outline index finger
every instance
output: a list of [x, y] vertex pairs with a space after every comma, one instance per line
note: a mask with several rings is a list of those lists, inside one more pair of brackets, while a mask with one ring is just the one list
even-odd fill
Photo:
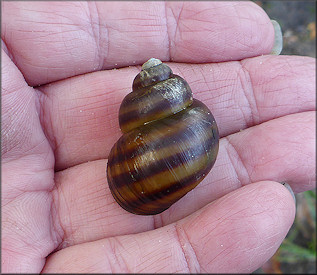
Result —
[[252, 2], [153, 2], [144, 2], [38, 2], [3, 2], [2, 36], [16, 64], [22, 72], [29, 85], [34, 86], [97, 70], [141, 64], [151, 57], [155, 57], [165, 61], [169, 61], [193, 63], [218, 62], [232, 60], [239, 60], [249, 57], [270, 53], [273, 46], [274, 36], [274, 30], [269, 18], [261, 8]]

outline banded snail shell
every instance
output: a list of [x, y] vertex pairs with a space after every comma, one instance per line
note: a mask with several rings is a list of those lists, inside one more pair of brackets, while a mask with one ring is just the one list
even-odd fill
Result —
[[179, 76], [173, 74], [171, 69], [159, 60], [152, 58], [142, 65], [142, 70], [135, 78], [132, 85], [133, 91], [124, 98], [119, 109], [119, 122], [123, 135], [114, 145], [110, 153], [107, 166], [107, 180], [113, 196], [120, 206], [131, 213], [142, 215], [154, 215], [164, 211], [198, 185], [210, 171], [215, 162], [219, 146], [219, 136], [216, 122], [210, 110], [201, 102], [193, 98], [191, 89], [186, 81]]

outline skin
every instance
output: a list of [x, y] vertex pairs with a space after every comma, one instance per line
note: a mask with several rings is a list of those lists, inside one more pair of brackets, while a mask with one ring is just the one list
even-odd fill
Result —
[[[274, 38], [273, 26], [263, 10], [252, 2], [124, 2], [37, 2], [2, 2], [2, 261], [2, 272], [41, 273], [76, 272], [170, 272], [253, 272], [273, 255], [285, 237], [294, 220], [295, 205], [290, 192], [278, 182], [287, 181], [296, 193], [315, 188], [315, 59], [307, 57], [270, 55]], [[194, 97], [204, 102], [212, 111], [218, 124], [221, 138], [218, 157], [214, 167], [201, 184], [166, 211], [156, 216], [137, 216], [124, 211], [113, 199], [108, 188], [105, 169], [110, 148], [121, 135], [117, 116], [120, 102], [131, 89], [132, 82], [140, 67], [151, 56], [168, 63], [174, 72], [186, 79], [193, 91]]]

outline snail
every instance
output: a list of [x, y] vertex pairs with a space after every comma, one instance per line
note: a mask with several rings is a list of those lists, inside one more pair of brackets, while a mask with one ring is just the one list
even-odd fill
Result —
[[219, 135], [216, 122], [211, 112], [205, 104], [193, 98], [191, 89], [186, 81], [178, 75], [174, 75], [170, 67], [163, 63], [159, 59], [151, 58], [142, 65], [142, 70], [135, 78], [132, 85], [132, 91], [123, 100], [119, 109], [119, 125], [123, 134], [110, 150], [107, 166], [107, 178], [110, 190], [114, 198], [122, 208], [132, 213], [140, 215], [155, 215], [164, 211], [198, 185], [210, 171], [215, 162], [219, 146]]

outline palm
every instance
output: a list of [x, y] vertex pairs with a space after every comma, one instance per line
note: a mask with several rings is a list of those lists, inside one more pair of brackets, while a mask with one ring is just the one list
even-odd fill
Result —
[[[303, 57], [261, 56], [240, 61], [220, 62], [241, 59], [269, 53], [273, 37], [268, 18], [254, 5], [242, 3], [229, 10], [227, 4], [207, 3], [168, 4], [166, 15], [175, 33], [170, 40], [160, 36], [154, 42], [152, 36], [160, 32], [136, 37], [140, 30], [129, 37], [135, 23], [144, 28], [148, 28], [125, 12], [143, 8], [134, 4], [123, 9], [121, 4], [102, 3], [98, 6], [67, 3], [57, 3], [50, 15], [49, 2], [31, 5], [19, 3], [3, 3], [4, 20], [3, 39], [8, 47], [7, 54], [3, 50], [2, 119], [2, 169], [3, 175], [2, 194], [2, 267], [4, 271], [20, 272], [54, 272], [90, 272], [176, 272], [194, 271], [223, 272], [249, 272], [254, 270], [273, 254], [285, 236], [293, 220], [294, 208], [290, 193], [274, 182], [287, 181], [297, 193], [313, 188], [314, 180], [314, 76], [315, 60]], [[108, 153], [120, 134], [117, 118], [118, 108], [123, 97], [130, 91], [132, 80], [140, 69], [133, 64], [140, 64], [151, 56], [167, 60], [167, 46], [172, 59], [180, 63], [170, 63], [171, 69], [188, 81], [196, 98], [204, 101], [211, 109], [217, 121], [221, 137], [219, 156], [213, 170], [199, 186], [162, 214], [152, 217], [132, 215], [119, 207], [112, 197], [107, 186], [105, 170]], [[207, 18], [223, 9], [232, 12], [238, 21], [255, 12], [262, 24], [252, 46], [229, 42], [239, 38], [226, 33], [229, 47], [224, 47], [220, 40], [215, 39], [213, 47], [196, 47], [188, 41], [198, 40], [200, 46], [210, 40], [208, 27], [217, 28]], [[115, 31], [109, 24], [117, 18], [124, 18], [127, 23], [120, 27], [127, 32], [127, 37], [112, 36], [104, 30]], [[198, 14], [208, 13], [202, 30], [192, 11]], [[246, 35], [251, 31], [243, 25], [239, 30]], [[161, 11], [163, 3], [156, 3], [151, 7]], [[76, 17], [66, 13], [70, 8], [75, 10]], [[117, 67], [127, 67], [119, 70], [97, 71]], [[116, 40], [109, 45], [107, 38]], [[122, 55], [123, 44], [127, 54]], [[148, 16], [150, 26], [154, 24]], [[18, 9], [25, 10], [19, 15]], [[207, 64], [188, 64], [194, 62]]]

